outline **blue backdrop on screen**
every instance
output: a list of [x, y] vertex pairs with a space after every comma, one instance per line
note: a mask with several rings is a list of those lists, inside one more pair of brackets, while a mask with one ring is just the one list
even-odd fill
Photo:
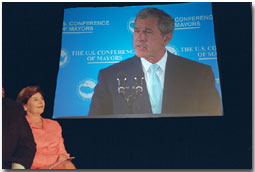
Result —
[[94, 88], [97, 83], [97, 78], [99, 70], [113, 64], [131, 57], [135, 55], [133, 47], [133, 38], [134, 20], [137, 13], [144, 8], [153, 7], [163, 10], [175, 19], [175, 27], [172, 39], [166, 49], [174, 54], [212, 66], [216, 82], [216, 86], [221, 96], [220, 85], [214, 31], [213, 19], [211, 3], [187, 3], [181, 4], [159, 5], [119, 7], [75, 8], [65, 9], [64, 16], [62, 38], [62, 47], [60, 57], [59, 68], [55, 98], [53, 118], [75, 116], [87, 116]]

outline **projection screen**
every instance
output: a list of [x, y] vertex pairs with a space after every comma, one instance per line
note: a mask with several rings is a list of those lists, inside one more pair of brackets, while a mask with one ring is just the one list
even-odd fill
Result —
[[[56, 90], [55, 95], [53, 118], [85, 117], [92, 118], [122, 117], [126, 118], [174, 116], [219, 116], [223, 115], [221, 96], [220, 79], [217, 58], [217, 54], [215, 40], [212, 7], [210, 2], [198, 2], [190, 3], [137, 6], [113, 7], [87, 7], [69, 8], [64, 10], [64, 17], [62, 33], [62, 40]], [[162, 114], [154, 114], [150, 113], [151, 109], [147, 111], [143, 108], [150, 108], [150, 100], [142, 100], [148, 96], [145, 75], [139, 74], [130, 79], [128, 75], [136, 68], [131, 67], [125, 72], [116, 72], [117, 69], [110, 70], [113, 65], [117, 68], [119, 63], [131, 58], [136, 55], [133, 45], [133, 38], [135, 23], [135, 19], [138, 12], [146, 8], [156, 8], [162, 10], [174, 19], [174, 29], [171, 40], [164, 48], [171, 54], [182, 59], [187, 59], [192, 64], [211, 70], [214, 78], [211, 84], [215, 88], [215, 92], [211, 91], [209, 84], [203, 88], [206, 76], [200, 76], [205, 73], [200, 69], [194, 72], [189, 70], [185, 60], [181, 62], [183, 67], [177, 67], [177, 64], [172, 67], [166, 67], [166, 72], [176, 67], [176, 73], [181, 73], [176, 77], [171, 75], [165, 74], [165, 82], [163, 94]], [[107, 69], [102, 71], [101, 80], [98, 88], [97, 99], [94, 108], [106, 113], [89, 115], [91, 103], [98, 80], [99, 74], [101, 69]], [[216, 111], [212, 113], [208, 113], [204, 110], [198, 110], [203, 103], [209, 108]], [[208, 102], [203, 101], [206, 93], [199, 93], [204, 89], [208, 89], [209, 94], [207, 96]], [[211, 97], [218, 96], [217, 103], [217, 108]], [[131, 112], [123, 110], [131, 107]], [[138, 86], [142, 86], [142, 91], [139, 92]], [[146, 106], [138, 102], [147, 102]], [[121, 87], [124, 87], [124, 92], [120, 92]], [[139, 80], [130, 81], [134, 77]], [[165, 90], [175, 90], [171, 93]], [[124, 62], [119, 68], [123, 69]], [[105, 76], [107, 72], [112, 76]], [[104, 106], [111, 106], [103, 110]], [[109, 84], [103, 86], [103, 82]], [[128, 80], [122, 81], [123, 77]], [[164, 107], [169, 110], [164, 111]], [[181, 91], [176, 88], [180, 87]], [[140, 63], [140, 59], [136, 58]], [[124, 93], [124, 97], [120, 94]], [[101, 102], [104, 98], [105, 102]]]

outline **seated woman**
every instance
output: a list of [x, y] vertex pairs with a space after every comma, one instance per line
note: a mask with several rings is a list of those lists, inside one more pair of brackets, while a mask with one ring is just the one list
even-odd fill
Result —
[[32, 130], [36, 145], [36, 152], [31, 169], [48, 169], [52, 167], [52, 165], [60, 161], [65, 160], [52, 169], [77, 169], [74, 165], [70, 160], [66, 160], [70, 155], [66, 152], [62, 135], [62, 129], [58, 122], [50, 119], [42, 118], [41, 115], [44, 111], [45, 103], [42, 90], [37, 86], [29, 86], [22, 89], [19, 93], [17, 97], [17, 102], [22, 104], [26, 113], [26, 118]]

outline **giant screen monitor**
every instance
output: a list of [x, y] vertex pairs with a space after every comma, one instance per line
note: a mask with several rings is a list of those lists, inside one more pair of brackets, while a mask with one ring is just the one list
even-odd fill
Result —
[[[215, 41], [213, 16], [212, 11], [212, 4], [208, 2], [200, 3], [195, 3], [170, 4], [158, 5], [150, 5], [115, 7], [86, 7], [68, 8], [64, 10], [64, 17], [62, 33], [62, 41], [55, 97], [53, 118], [86, 117], [90, 118], [125, 117], [129, 118], [144, 117], [179, 116], [223, 116], [223, 111], [219, 69], [217, 59], [217, 49]], [[162, 10], [174, 19], [174, 30], [170, 42], [165, 47], [167, 59], [163, 84], [162, 108], [160, 113], [153, 113], [150, 97], [149, 79], [144, 69], [142, 59], [136, 56], [136, 52], [133, 43], [135, 29], [135, 20], [137, 13], [146, 8], [156, 8]], [[138, 70], [137, 63], [139, 63], [139, 68], [143, 70]]]

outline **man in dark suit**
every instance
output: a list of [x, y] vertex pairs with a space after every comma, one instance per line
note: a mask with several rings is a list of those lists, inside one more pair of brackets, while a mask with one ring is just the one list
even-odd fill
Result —
[[157, 114], [163, 113], [186, 114], [202, 114], [207, 116], [212, 115], [222, 115], [222, 111], [220, 98], [215, 86], [213, 72], [209, 66], [193, 61], [174, 55], [167, 51], [164, 47], [171, 41], [174, 28], [174, 19], [163, 11], [155, 8], [146, 8], [139, 12], [136, 17], [133, 38], [133, 45], [136, 56], [128, 59], [104, 69], [99, 72], [98, 83], [95, 88], [90, 107], [89, 115], [127, 114], [131, 113], [138, 114], [146, 114], [150, 113]]
[[[30, 127], [25, 118], [25, 113], [22, 106], [16, 102], [6, 98], [3, 98], [2, 101], [2, 152], [2, 168], [5, 169], [24, 169], [24, 168], [28, 169], [31, 167], [35, 153], [36, 149], [36, 145]], [[4, 97], [4, 90], [2, 90], [2, 97]]]

